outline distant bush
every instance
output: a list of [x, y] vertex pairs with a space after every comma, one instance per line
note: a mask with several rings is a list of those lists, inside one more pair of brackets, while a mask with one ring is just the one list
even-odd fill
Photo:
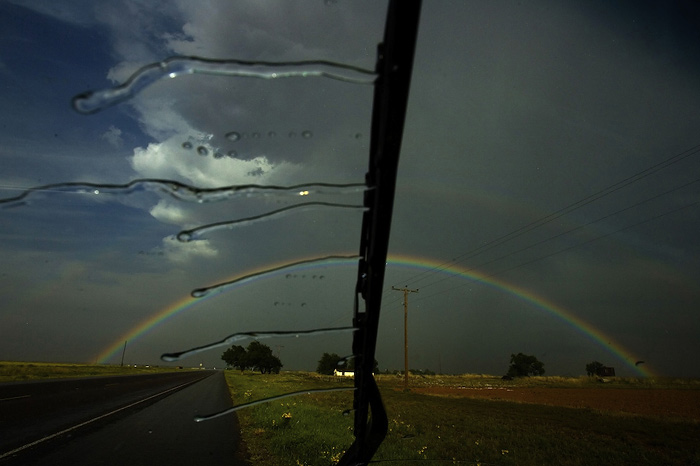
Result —
[[585, 366], [586, 372], [588, 376], [593, 376], [600, 375], [601, 370], [604, 366], [604, 364], [597, 361], [593, 361]]
[[540, 376], [545, 373], [544, 364], [538, 360], [534, 355], [526, 355], [522, 353], [511, 354], [510, 365], [506, 376], [513, 378], [514, 377]]

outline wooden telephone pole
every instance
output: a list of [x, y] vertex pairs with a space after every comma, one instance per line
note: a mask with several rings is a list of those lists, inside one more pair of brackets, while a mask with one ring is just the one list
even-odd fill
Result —
[[128, 339], [127, 341], [125, 341], [122, 354], [121, 361], [121, 367], [123, 367], [124, 361], [124, 357], [127, 344]]
[[405, 367], [404, 376], [404, 381], [405, 387], [408, 387], [408, 375], [409, 371], [408, 360], [408, 344], [407, 321], [408, 299], [408, 293], [418, 293], [419, 289], [408, 289], [407, 286], [403, 288], [397, 288], [392, 285], [392, 290], [398, 291], [402, 291], [404, 294], [404, 363]]

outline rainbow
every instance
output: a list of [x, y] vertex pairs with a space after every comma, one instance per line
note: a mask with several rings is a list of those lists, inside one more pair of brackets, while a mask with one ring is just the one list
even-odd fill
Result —
[[[554, 303], [543, 297], [499, 279], [488, 276], [478, 271], [449, 263], [442, 263], [436, 260], [403, 255], [390, 255], [387, 261], [387, 271], [394, 267], [408, 268], [443, 274], [465, 280], [482, 283], [527, 303], [555, 317], [607, 350], [629, 367], [638, 375], [647, 377], [655, 375], [648, 366], [638, 366], [634, 363], [637, 359], [632, 353], [600, 330], [594, 327], [570, 311]], [[116, 355], [122, 348], [125, 341], [132, 341], [143, 336], [156, 327], [188, 309], [218, 294], [216, 293], [208, 297], [196, 298], [188, 296], [172, 303], [135, 326], [122, 335], [100, 353], [96, 359], [98, 363], [104, 364]], [[347, 265], [347, 261], [339, 261], [335, 264], [327, 262], [320, 265], [312, 263], [299, 265], [292, 270], [296, 272], [314, 268]], [[273, 264], [233, 276], [223, 281], [230, 281], [240, 277], [258, 273], [283, 266], [283, 264]], [[260, 276], [255, 280], [261, 280], [288, 273], [293, 269], [284, 269]]]
[[499, 279], [489, 276], [473, 269], [469, 269], [450, 263], [441, 263], [432, 259], [428, 259], [405, 256], [392, 255], [387, 263], [389, 265], [417, 269], [439, 273], [475, 282], [482, 283], [514, 297], [546, 312], [562, 321], [600, 346], [606, 349], [638, 375], [646, 377], [650, 377], [655, 375], [648, 366], [638, 366], [634, 364], [638, 359], [628, 350], [609, 336], [585, 321], [570, 311], [558, 305], [543, 297]]
[[[179, 299], [141, 322], [126, 332], [113, 343], [98, 354], [96, 358], [96, 364], [105, 364], [120, 351], [126, 341], [132, 341], [143, 336], [158, 326], [162, 324], [188, 309], [209, 299], [220, 294], [217, 292], [204, 297], [193, 297], [190, 295]], [[281, 268], [287, 263], [274, 263], [234, 275], [220, 281], [224, 282], [232, 281], [238, 278], [251, 275], [259, 274], [271, 269]], [[290, 269], [285, 269], [256, 278], [256, 280], [265, 279], [285, 274], [290, 273]], [[319, 267], [319, 264], [304, 264], [293, 269], [296, 271]], [[324, 267], [331, 266], [335, 264], [323, 263]], [[242, 284], [228, 289], [230, 290], [245, 285]], [[338, 264], [348, 265], [348, 264], [338, 260]], [[248, 279], [245, 284], [251, 283]]]

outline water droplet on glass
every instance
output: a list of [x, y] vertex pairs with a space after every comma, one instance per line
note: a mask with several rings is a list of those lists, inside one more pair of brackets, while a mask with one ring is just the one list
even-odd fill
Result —
[[269, 131], [268, 133], [268, 137], [273, 138], [277, 136], [276, 132], [272, 131]]
[[289, 132], [289, 138], [294, 138], [296, 137], [296, 133], [292, 131], [293, 132]]
[[191, 147], [193, 147], [191, 142], [187, 141], [185, 142], [183, 142], [182, 145], [183, 148], [188, 150], [193, 148]]
[[241, 137], [240, 133], [233, 131], [235, 132], [230, 132], [225, 135], [225, 137], [231, 141], [237, 141], [241, 139]]
[[[337, 203], [315, 202], [309, 202], [288, 206], [250, 217], [245, 217], [229, 221], [217, 222], [200, 226], [187, 231], [198, 236], [200, 236], [215, 231], [226, 229], [231, 229], [245, 226], [249, 226], [255, 223], [268, 221], [274, 218], [280, 218], [290, 214], [304, 211], [326, 209], [346, 209], [358, 211], [366, 211], [366, 207], [362, 205], [342, 204]], [[309, 190], [298, 193], [301, 195], [309, 195]], [[294, 277], [296, 279], [297, 275], [287, 274], [287, 278]], [[307, 276], [302, 274], [301, 279]]]
[[227, 156], [230, 158], [236, 158], [238, 154], [237, 153], [235, 150], [231, 150], [227, 152]]
[[306, 130], [302, 132], [302, 137], [306, 139], [310, 139], [313, 135], [311, 131], [307, 130]]
[[260, 133], [256, 132], [253, 132], [252, 134], [252, 138], [255, 139], [259, 139], [260, 137]]
[[336, 63], [311, 63], [301, 62], [285, 64], [245, 63], [234, 60], [229, 61], [211, 60], [195, 57], [171, 57], [163, 61], [144, 66], [137, 71], [124, 83], [113, 88], [81, 93], [73, 98], [72, 105], [76, 111], [87, 114], [96, 112], [132, 98], [147, 87], [166, 77], [173, 78], [196, 73], [221, 76], [237, 76], [256, 77], [266, 79], [281, 77], [307, 77], [311, 76], [328, 78], [360, 84], [373, 84], [377, 76], [372, 71], [351, 67]]
[[344, 416], [349, 416], [350, 414], [353, 410], [354, 409], [347, 409], [342, 412], [343, 417]]
[[235, 412], [239, 410], [266, 403], [279, 400], [288, 397], [303, 395], [309, 395], [313, 393], [333, 392], [342, 391], [354, 391], [356, 387], [335, 387], [337, 388], [317, 389], [308, 389], [300, 391], [287, 393], [255, 401], [234, 406], [222, 411], [208, 415], [195, 417], [195, 422], [201, 422], [213, 419]]
[[355, 139], [359, 139], [358, 140], [362, 138], [362, 134], [360, 133], [356, 133], [355, 135]]
[[177, 239], [182, 242], [187, 242], [191, 241], [193, 236], [191, 233], [187, 232], [181, 232], [177, 235]]
[[100, 194], [100, 191], [97, 189], [96, 189], [92, 192], [96, 195]]
[[224, 157], [224, 155], [220, 152], [215, 152], [214, 154], [214, 158], [216, 159], [220, 159]]
[[202, 156], [204, 156], [208, 155], [208, 150], [206, 147], [202, 146], [198, 146], [197, 149], [197, 153]]
[[[277, 203], [281, 202], [281, 197], [299, 196], [300, 192], [327, 194], [348, 194], [353, 195], [366, 190], [366, 185], [362, 183], [342, 185], [319, 183], [286, 187], [274, 186], [232, 186], [224, 188], [210, 189], [202, 189], [192, 186], [168, 180], [154, 179], [138, 179], [122, 185], [109, 184], [105, 185], [98, 185], [90, 183], [82, 184], [73, 182], [42, 186], [26, 189], [16, 196], [0, 199], [0, 208], [12, 208], [26, 205], [31, 198], [44, 191], [50, 190], [68, 193], [87, 194], [94, 194], [98, 190], [100, 195], [105, 194], [121, 194], [126, 195], [136, 192], [145, 191], [161, 193], [165, 193], [179, 200], [187, 202], [218, 202], [228, 200], [234, 197], [241, 198], [248, 198], [256, 196], [278, 196]], [[297, 211], [322, 208], [345, 208], [355, 210], [363, 210], [363, 206], [318, 202], [312, 202], [276, 210], [262, 216], [242, 219], [231, 222], [225, 222], [221, 225], [227, 228], [231, 226], [240, 226]], [[228, 151], [228, 157], [236, 157], [236, 151]], [[211, 228], [209, 224], [202, 232]]]
[[224, 346], [229, 346], [233, 343], [243, 340], [251, 339], [256, 340], [267, 338], [292, 337], [303, 337], [334, 333], [345, 333], [357, 331], [357, 327], [337, 327], [335, 328], [318, 328], [309, 330], [293, 331], [246, 332], [231, 334], [222, 340], [218, 341], [184, 351], [175, 353], [167, 353], [162, 355], [161, 359], [169, 362], [188, 357], [205, 351]]
[[348, 361], [348, 360], [353, 358], [353, 356], [347, 356], [349, 357], [344, 357], [340, 359], [336, 362], [336, 366], [339, 367], [345, 366]]

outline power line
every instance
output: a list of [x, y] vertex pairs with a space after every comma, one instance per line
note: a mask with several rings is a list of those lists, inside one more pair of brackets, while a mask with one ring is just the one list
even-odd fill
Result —
[[405, 281], [407, 284], [416, 282], [421, 276], [438, 272], [446, 269], [450, 266], [476, 256], [512, 240], [546, 224], [622, 189], [655, 173], [700, 152], [700, 144], [699, 144], [623, 179], [609, 186], [521, 227], [462, 254], [431, 269], [419, 273]]
[[[479, 264], [468, 268], [466, 270], [472, 270], [479, 269], [484, 266], [502, 260], [553, 240], [564, 236], [587, 227], [644, 204], [685, 188], [696, 183], [700, 182], [700, 178], [677, 187], [655, 195], [646, 199], [591, 221], [568, 230], [535, 242], [516, 250]], [[443, 277], [433, 282], [422, 285], [423, 289], [441, 282], [451, 277]]]
[[[650, 222], [671, 214], [699, 205], [700, 201], [696, 201], [681, 207], [662, 213], [608, 233], [591, 239], [578, 244], [567, 247], [556, 251], [499, 271], [485, 276], [478, 279], [470, 279], [472, 283], [484, 283], [490, 278], [494, 277], [531, 264], [557, 255], [594, 242]], [[417, 299], [422, 300], [448, 292], [465, 285], [458, 285]]]

